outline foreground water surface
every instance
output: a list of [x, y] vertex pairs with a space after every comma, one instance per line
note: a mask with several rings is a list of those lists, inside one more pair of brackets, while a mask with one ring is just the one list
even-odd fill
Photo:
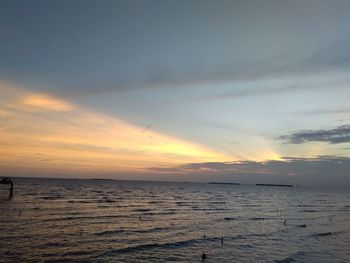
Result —
[[[15, 179], [15, 198], [11, 201], [0, 199], [0, 262], [200, 262], [203, 250], [207, 256], [205, 262], [350, 262], [350, 192], [346, 190], [334, 190], [303, 188], [292, 188], [201, 184], [197, 183], [169, 183], [58, 179], [26, 179]], [[1, 186], [0, 196], [7, 197], [6, 189]]]

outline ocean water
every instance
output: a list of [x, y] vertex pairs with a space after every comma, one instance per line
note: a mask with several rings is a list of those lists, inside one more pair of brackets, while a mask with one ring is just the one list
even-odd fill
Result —
[[[51, 179], [15, 179], [15, 198], [10, 201], [0, 199], [0, 262], [202, 262], [201, 256], [204, 251], [207, 256], [206, 262], [350, 262], [350, 191], [303, 188], [292, 188], [201, 184], [197, 183], [172, 183]], [[0, 195], [5, 198], [7, 193], [1, 185]]]

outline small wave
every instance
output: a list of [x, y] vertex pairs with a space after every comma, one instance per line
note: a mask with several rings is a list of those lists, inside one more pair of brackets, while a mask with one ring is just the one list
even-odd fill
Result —
[[31, 239], [34, 237], [31, 235], [14, 235], [12, 236], [2, 236], [1, 239], [2, 242], [11, 240], [26, 239]]
[[226, 204], [226, 202], [224, 201], [210, 201], [212, 202], [208, 202], [208, 204]]
[[152, 210], [150, 209], [148, 209], [140, 208], [138, 209], [134, 209], [133, 212], [148, 212]]
[[177, 213], [173, 211], [169, 211], [171, 212], [155, 212], [143, 213], [143, 215], [152, 216], [167, 215], [173, 215]]
[[167, 227], [153, 227], [155, 228], [143, 229], [134, 229], [136, 230], [130, 229], [122, 229], [112, 230], [100, 232], [95, 233], [95, 235], [100, 236], [108, 236], [121, 233], [126, 233], [130, 234], [135, 233], [148, 233], [162, 231], [170, 229]]
[[228, 221], [237, 220], [237, 218], [229, 217], [225, 217], [224, 220]]
[[95, 203], [98, 201], [96, 200], [69, 200], [68, 203], [79, 203], [86, 204]]
[[60, 221], [80, 220], [87, 219], [97, 219], [114, 218], [119, 218], [123, 216], [119, 215], [102, 215], [100, 216], [71, 216], [58, 218], [54, 218], [42, 219], [41, 221], [45, 222]]
[[108, 203], [113, 203], [118, 202], [116, 200], [108, 199], [105, 199], [101, 200], [101, 202]]
[[298, 262], [298, 258], [301, 257], [305, 256], [305, 252], [301, 251], [299, 251], [281, 260], [274, 260], [275, 263], [289, 263]]
[[147, 233], [161, 231], [167, 230], [170, 228], [166, 227], [154, 227], [156, 228], [145, 229], [135, 230], [130, 232], [139, 233]]
[[344, 207], [346, 208], [340, 208], [337, 210], [335, 211], [341, 211], [339, 212], [346, 211], [350, 211], [350, 208]]
[[72, 244], [67, 243], [51, 242], [48, 242], [44, 243], [38, 246], [41, 248], [46, 249], [49, 247], [70, 247], [71, 249], [72, 245]]
[[308, 227], [307, 226], [306, 224], [299, 224], [301, 225], [297, 225], [297, 227], [304, 228]]
[[258, 221], [268, 220], [277, 219], [275, 218], [258, 217], [246, 218], [238, 217], [226, 217], [223, 219], [227, 221], [238, 220], [243, 220]]
[[98, 252], [97, 250], [93, 251], [89, 250], [80, 250], [76, 251], [73, 251], [64, 253], [59, 256], [65, 257], [68, 256], [82, 256], [94, 254], [94, 253]]
[[324, 233], [319, 233], [312, 236], [328, 236], [334, 234], [331, 232], [326, 232]]
[[60, 244], [62, 243], [54, 242], [48, 242], [44, 244], [43, 243], [43, 247], [54, 247], [62, 245]]
[[254, 248], [254, 246], [250, 244], [239, 244], [240, 247], [245, 248], [249, 248], [247, 249]]
[[109, 205], [98, 205], [95, 207], [100, 208], [110, 208], [114, 206]]
[[95, 233], [95, 235], [100, 236], [107, 236], [111, 235], [125, 232], [125, 230], [121, 229], [117, 229], [119, 230], [112, 230], [99, 232]]
[[[264, 237], [269, 236], [272, 234], [270, 233], [252, 233], [243, 235], [240, 234], [232, 236], [225, 236], [223, 237], [227, 240], [242, 240], [246, 239], [250, 237]], [[216, 237], [206, 238], [206, 240], [215, 241], [220, 241], [222, 237], [220, 236], [221, 237]]]
[[42, 199], [47, 200], [54, 200], [63, 199], [63, 196], [58, 195], [56, 196], [43, 196]]
[[323, 232], [319, 233], [316, 233], [311, 236], [313, 237], [322, 237], [334, 235], [340, 234], [342, 232]]
[[221, 208], [202, 208], [194, 206], [193, 205], [192, 209], [198, 211], [229, 211], [233, 209]]
[[253, 234], [248, 234], [247, 236], [262, 237], [268, 236], [271, 234], [269, 233], [261, 233], [263, 234], [255, 233], [251, 233]]
[[105, 252], [99, 255], [99, 257], [116, 255], [117, 254], [121, 254], [137, 252], [141, 252], [147, 250], [159, 248], [164, 249], [171, 249], [185, 247], [203, 241], [200, 239], [189, 239], [187, 240], [164, 243], [156, 243], [144, 244], [122, 248]]
[[179, 206], [190, 206], [190, 205], [194, 203], [192, 202], [186, 202], [178, 201], [174, 203], [177, 204]]

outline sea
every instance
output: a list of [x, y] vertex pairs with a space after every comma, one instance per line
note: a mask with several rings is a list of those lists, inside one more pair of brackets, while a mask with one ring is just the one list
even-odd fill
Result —
[[53, 179], [14, 178], [15, 186], [14, 198], [7, 201], [8, 190], [5, 185], [0, 185], [0, 262], [250, 262], [303, 262], [307, 263], [318, 262], [350, 262], [350, 190], [291, 187], [194, 183], [128, 181], [110, 180]]

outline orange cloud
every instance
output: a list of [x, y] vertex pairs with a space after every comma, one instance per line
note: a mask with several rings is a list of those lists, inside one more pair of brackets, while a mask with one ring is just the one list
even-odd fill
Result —
[[39, 109], [49, 110], [56, 111], [69, 111], [73, 109], [73, 107], [71, 104], [53, 97], [48, 96], [44, 94], [31, 94], [24, 97], [21, 102], [25, 105], [28, 106]]

